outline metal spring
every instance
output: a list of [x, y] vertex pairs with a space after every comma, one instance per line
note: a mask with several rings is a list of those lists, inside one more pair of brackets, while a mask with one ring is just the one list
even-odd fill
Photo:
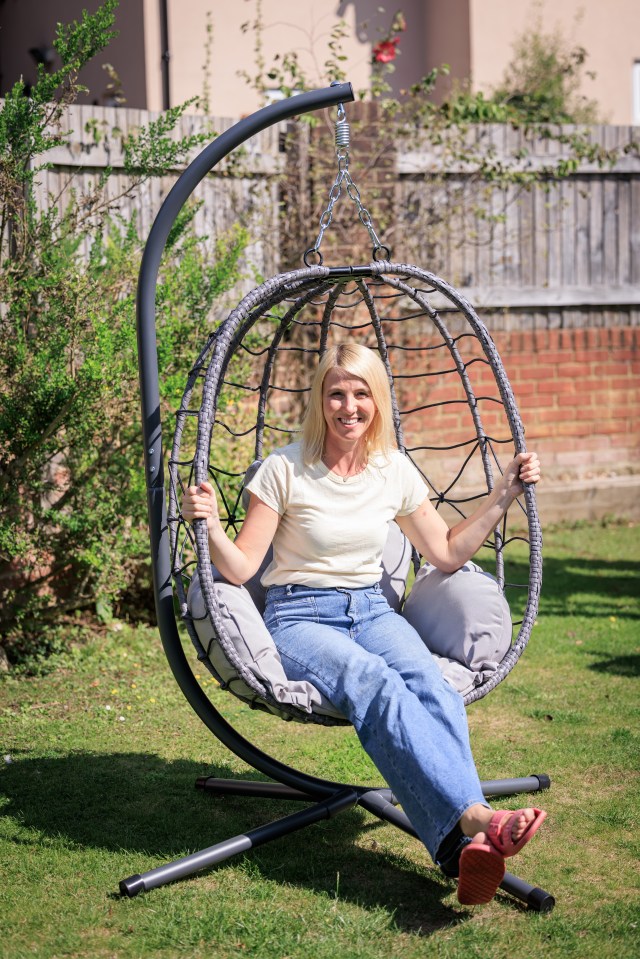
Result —
[[348, 149], [350, 144], [350, 129], [348, 121], [345, 119], [340, 119], [336, 121], [335, 134], [335, 144], [337, 149], [344, 148]]

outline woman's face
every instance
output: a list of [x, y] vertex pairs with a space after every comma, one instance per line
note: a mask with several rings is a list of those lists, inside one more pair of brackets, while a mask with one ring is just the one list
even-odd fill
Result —
[[327, 428], [326, 443], [339, 443], [341, 448], [346, 448], [363, 440], [377, 413], [377, 408], [367, 382], [350, 374], [341, 368], [335, 367], [326, 374], [323, 384], [323, 412]]

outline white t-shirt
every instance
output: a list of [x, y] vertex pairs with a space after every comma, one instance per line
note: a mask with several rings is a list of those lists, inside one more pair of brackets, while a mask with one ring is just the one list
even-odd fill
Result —
[[407, 457], [396, 449], [385, 456], [379, 455], [359, 475], [343, 478], [333, 473], [321, 462], [308, 467], [303, 464], [301, 443], [294, 443], [269, 455], [246, 488], [279, 514], [281, 518], [273, 543], [274, 557], [261, 579], [263, 586], [299, 584], [322, 588], [340, 586], [355, 588], [369, 586], [379, 581], [382, 574], [381, 559], [388, 533], [388, 524], [397, 516], [409, 515], [428, 497], [428, 487]]

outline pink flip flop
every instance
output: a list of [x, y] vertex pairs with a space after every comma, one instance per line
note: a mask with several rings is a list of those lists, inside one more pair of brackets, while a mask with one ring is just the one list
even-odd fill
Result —
[[477, 905], [487, 903], [493, 899], [504, 876], [505, 870], [504, 857], [488, 842], [474, 841], [464, 847], [460, 856], [457, 896], [459, 903], [466, 905]]
[[506, 811], [498, 811], [494, 813], [486, 831], [488, 840], [503, 857], [510, 857], [518, 853], [537, 831], [547, 817], [547, 812], [533, 807], [530, 807], [535, 815], [534, 819], [529, 823], [520, 839], [515, 843], [512, 838], [512, 832], [515, 819], [526, 810]]
[[459, 863], [458, 899], [461, 904], [468, 905], [484, 904], [492, 900], [504, 876], [505, 870], [504, 858], [516, 855], [532, 837], [542, 824], [547, 814], [543, 811], [532, 807], [535, 818], [530, 822], [519, 840], [514, 842], [512, 838], [512, 830], [515, 818], [524, 811], [498, 811], [494, 813], [485, 834], [480, 833], [476, 839], [463, 848]]

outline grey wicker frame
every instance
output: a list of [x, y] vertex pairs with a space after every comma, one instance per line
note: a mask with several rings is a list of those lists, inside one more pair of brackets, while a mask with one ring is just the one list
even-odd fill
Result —
[[[239, 659], [228, 636], [218, 608], [209, 558], [206, 526], [196, 522], [193, 535], [180, 515], [180, 503], [186, 484], [216, 478], [216, 465], [210, 461], [214, 425], [232, 432], [226, 424], [216, 423], [219, 400], [232, 355], [242, 347], [244, 337], [269, 311], [286, 301], [287, 308], [266, 348], [264, 370], [259, 379], [253, 458], [262, 459], [269, 395], [275, 388], [272, 378], [274, 363], [284, 337], [294, 327], [317, 326], [317, 344], [304, 350], [320, 356], [335, 325], [333, 317], [340, 299], [347, 291], [356, 292], [368, 315], [372, 338], [386, 366], [391, 385], [395, 428], [399, 448], [406, 452], [402, 416], [397, 401], [389, 347], [383, 326], [391, 321], [396, 334], [403, 317], [385, 321], [378, 308], [380, 283], [402, 296], [411, 307], [408, 314], [413, 325], [419, 317], [435, 329], [455, 366], [471, 416], [473, 439], [481, 456], [487, 494], [493, 487], [497, 461], [490, 445], [497, 442], [484, 427], [480, 399], [472, 381], [470, 364], [461, 354], [461, 332], [451, 332], [452, 321], [460, 327], [461, 321], [478, 341], [495, 380], [511, 445], [509, 456], [525, 450], [524, 430], [508, 378], [492, 339], [472, 306], [445, 281], [414, 265], [375, 261], [353, 275], [348, 268], [310, 267], [275, 276], [247, 294], [213, 335], [193, 367], [180, 406], [169, 465], [170, 487], [168, 518], [171, 542], [173, 573], [182, 616], [200, 658], [219, 679], [195, 631], [187, 605], [184, 546], [192, 544], [198, 557], [198, 572], [207, 610], [225, 657], [255, 694], [250, 703], [259, 709], [263, 703], [287, 712]], [[534, 488], [525, 489], [524, 502], [529, 550], [528, 582], [520, 584], [526, 591], [526, 603], [515, 640], [494, 674], [465, 697], [466, 705], [478, 700], [497, 686], [514, 667], [528, 643], [537, 613], [542, 571], [542, 539]], [[495, 575], [501, 587], [505, 587], [505, 549], [510, 543], [503, 523], [494, 533]], [[182, 446], [184, 424], [196, 414], [198, 422], [196, 449], [186, 458]], [[339, 721], [289, 708], [291, 718], [331, 725]], [[194, 387], [203, 382], [199, 409], [194, 411]], [[436, 507], [448, 501], [446, 493], [433, 492]], [[311, 321], [301, 319], [310, 305], [313, 311]], [[235, 527], [237, 518], [233, 510], [226, 522]], [[245, 463], [238, 475], [239, 485], [249, 463]], [[440, 309], [431, 304], [435, 296], [444, 304]], [[357, 334], [363, 338], [363, 323], [357, 323]], [[494, 405], [495, 397], [482, 397]]]

